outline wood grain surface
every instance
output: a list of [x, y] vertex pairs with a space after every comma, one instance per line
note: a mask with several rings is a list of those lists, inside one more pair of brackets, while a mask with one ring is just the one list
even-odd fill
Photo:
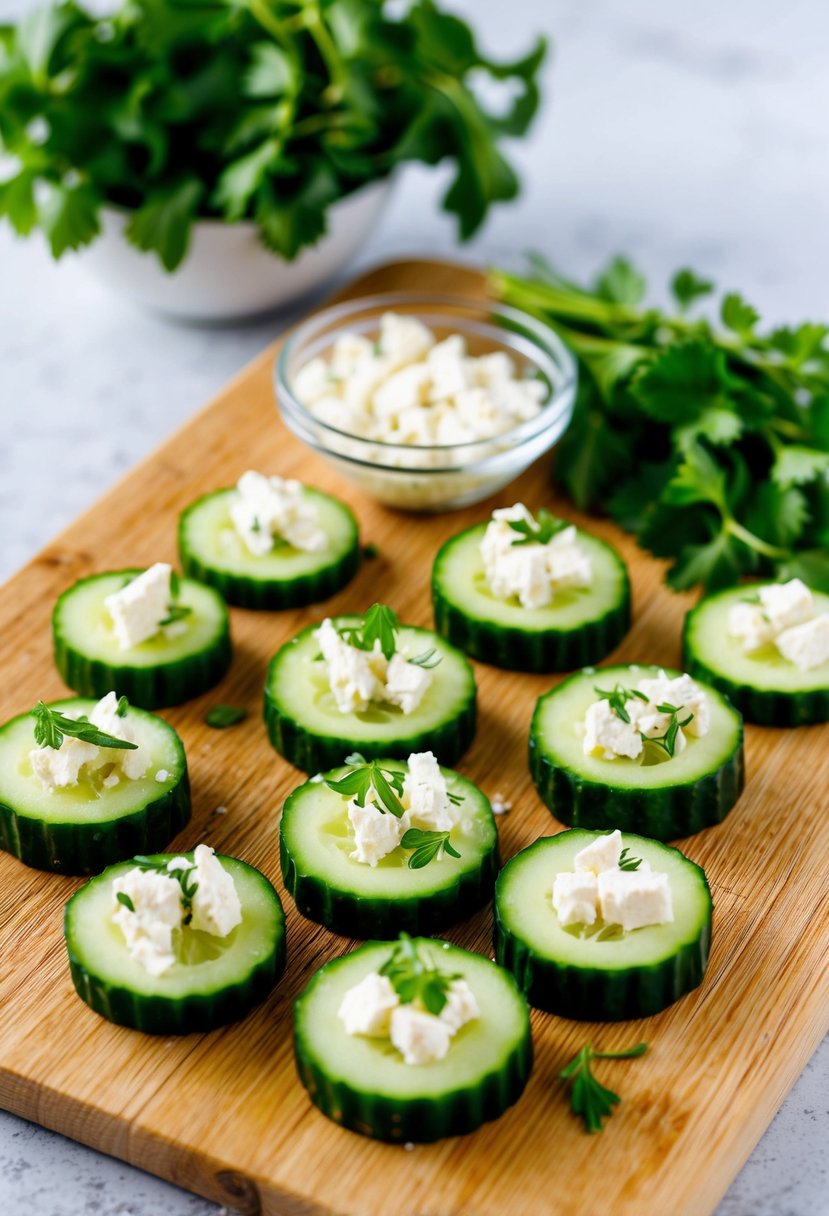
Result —
[[[714, 1208], [829, 1025], [829, 888], [827, 884], [827, 729], [747, 729], [748, 788], [724, 824], [701, 833], [681, 846], [708, 874], [715, 900], [713, 952], [703, 987], [657, 1017], [616, 1026], [584, 1025], [534, 1012], [535, 1068], [524, 1096], [503, 1118], [471, 1136], [407, 1149], [376, 1143], [337, 1128], [312, 1107], [295, 1075], [291, 1047], [291, 1001], [317, 967], [352, 944], [300, 918], [279, 882], [277, 822], [285, 796], [304, 778], [269, 748], [259, 710], [267, 660], [284, 640], [328, 611], [362, 610], [377, 598], [389, 602], [406, 622], [431, 625], [428, 579], [432, 556], [448, 535], [485, 516], [496, 502], [432, 518], [389, 512], [356, 492], [284, 431], [274, 409], [271, 348], [0, 591], [0, 720], [66, 692], [51, 662], [49, 620], [55, 596], [75, 579], [97, 570], [175, 559], [176, 514], [200, 492], [232, 483], [248, 467], [295, 476], [334, 492], [350, 503], [379, 555], [326, 607], [264, 615], [232, 609], [235, 662], [225, 681], [207, 696], [164, 714], [184, 738], [194, 790], [193, 821], [173, 844], [182, 849], [204, 840], [259, 867], [277, 884], [288, 914], [288, 971], [272, 997], [242, 1023], [207, 1035], [159, 1040], [108, 1024], [89, 1010], [72, 991], [62, 935], [62, 908], [79, 881], [29, 870], [8, 855], [0, 855], [0, 1106], [246, 1213], [453, 1216], [605, 1216], [703, 1216]], [[513, 804], [499, 822], [503, 857], [558, 828], [535, 794], [526, 765], [527, 732], [536, 697], [554, 681], [476, 666], [480, 703], [478, 736], [459, 768], [492, 795], [498, 791]], [[679, 623], [691, 599], [664, 590], [661, 567], [606, 521], [583, 520], [551, 492], [549, 462], [541, 461], [499, 499], [553, 507], [618, 545], [631, 566], [636, 624], [612, 660], [679, 663]], [[640, 1061], [605, 1063], [601, 1078], [624, 1097], [602, 1136], [588, 1136], [570, 1113], [556, 1073], [586, 1039], [608, 1049], [642, 1040], [652, 1047]], [[476, 272], [444, 263], [400, 263], [373, 271], [350, 288], [350, 293], [400, 288], [481, 293], [484, 281]], [[250, 717], [233, 731], [210, 731], [202, 722], [205, 709], [219, 701], [248, 706]], [[491, 915], [488, 909], [445, 936], [477, 951], [490, 951]]]

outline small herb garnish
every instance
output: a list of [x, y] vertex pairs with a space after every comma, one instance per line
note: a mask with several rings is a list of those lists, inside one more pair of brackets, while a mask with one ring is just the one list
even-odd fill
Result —
[[507, 521], [510, 528], [520, 535], [510, 542], [515, 546], [538, 543], [543, 545], [548, 543], [552, 537], [569, 526], [567, 522], [556, 517], [546, 509], [542, 508], [538, 511], [537, 515], [529, 520], [521, 519]]
[[60, 748], [65, 736], [69, 736], [97, 746], [125, 750], [136, 750], [138, 745], [102, 731], [86, 720], [69, 718], [39, 701], [31, 713], [35, 719], [34, 734], [35, 741], [39, 747]]
[[635, 697], [645, 702], [648, 700], [647, 696], [638, 690], [634, 689], [626, 689], [617, 683], [612, 690], [605, 690], [595, 686], [594, 690], [598, 695], [600, 700], [607, 700], [612, 711], [625, 723], [630, 723], [631, 719], [625, 707], [627, 701]]
[[192, 918], [192, 903], [193, 897], [198, 889], [198, 883], [191, 879], [197, 866], [189, 861], [186, 866], [168, 869], [168, 862], [164, 860], [158, 860], [142, 855], [132, 858], [136, 866], [143, 871], [153, 871], [178, 881], [181, 888], [181, 899], [185, 914], [183, 922], [187, 926]]
[[586, 1130], [591, 1133], [603, 1131], [602, 1120], [613, 1113], [613, 1107], [620, 1102], [620, 1096], [601, 1084], [594, 1076], [591, 1069], [591, 1062], [595, 1059], [623, 1059], [639, 1057], [647, 1051], [648, 1044], [643, 1042], [631, 1048], [615, 1052], [595, 1051], [589, 1043], [581, 1048], [570, 1063], [558, 1074], [560, 1080], [572, 1082], [570, 1101], [572, 1111], [583, 1119]]
[[441, 656], [437, 655], [436, 648], [433, 647], [419, 655], [408, 660], [411, 664], [420, 666], [426, 669], [431, 669], [437, 666], [441, 661]]
[[689, 714], [684, 720], [680, 721], [678, 716], [683, 707], [677, 707], [667, 703], [659, 704], [656, 708], [659, 713], [670, 715], [669, 723], [663, 735], [659, 736], [649, 736], [640, 731], [640, 736], [644, 744], [649, 743], [653, 744], [665, 752], [670, 759], [674, 756], [680, 728], [687, 726], [695, 718], [693, 713]]
[[116, 715], [121, 718], [125, 717], [129, 707], [129, 703], [126, 696], [121, 696], [117, 702], [116, 711]]
[[116, 895], [117, 902], [124, 906], [131, 912], [135, 913], [135, 907], [133, 902], [129, 895], [122, 891], [118, 891]]
[[379, 555], [379, 550], [377, 545], [371, 542], [363, 546], [362, 555], [365, 560], [375, 560]]
[[193, 613], [191, 607], [177, 603], [181, 589], [181, 578], [175, 570], [171, 570], [170, 579], [170, 592], [171, 600], [167, 608], [167, 614], [159, 623], [159, 628], [172, 624], [185, 618]]
[[[372, 651], [378, 641], [382, 653], [387, 660], [391, 660], [397, 649], [398, 634], [400, 627], [399, 619], [394, 611], [386, 605], [375, 603], [365, 612], [360, 625], [337, 625], [337, 631], [346, 642], [355, 648], [366, 651]], [[435, 667], [442, 659], [436, 653], [435, 647], [407, 661], [425, 668]]]
[[223, 704], [219, 704], [208, 710], [204, 718], [205, 724], [214, 729], [225, 729], [233, 726], [244, 720], [247, 716], [248, 711], [244, 708]]
[[629, 848], [624, 848], [621, 853], [618, 865], [620, 870], [631, 871], [636, 871], [642, 863], [642, 859], [631, 855]]
[[404, 777], [399, 770], [383, 769], [378, 761], [367, 761], [355, 755], [347, 758], [347, 764], [357, 760], [356, 766], [342, 778], [335, 780], [326, 780], [327, 786], [339, 794], [354, 799], [359, 807], [364, 807], [373, 787], [378, 800], [375, 804], [381, 813], [388, 812], [398, 818], [403, 817], [404, 809], [398, 795], [402, 794]]
[[460, 858], [461, 854], [452, 846], [449, 839], [450, 831], [426, 831], [415, 828], [409, 828], [403, 835], [400, 843], [403, 848], [414, 850], [408, 860], [408, 868], [415, 869], [422, 868], [441, 856], [444, 852], [453, 857]]
[[413, 939], [406, 933], [401, 933], [400, 937], [388, 959], [379, 969], [379, 973], [387, 977], [400, 998], [401, 1003], [408, 1004], [419, 999], [428, 1012], [439, 1015], [447, 1003], [447, 995], [453, 980], [461, 978], [457, 975], [444, 973], [433, 966], [422, 955]]

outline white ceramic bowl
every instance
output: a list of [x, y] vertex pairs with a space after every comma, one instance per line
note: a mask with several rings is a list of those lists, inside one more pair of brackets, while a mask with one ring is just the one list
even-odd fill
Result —
[[315, 246], [305, 249], [290, 263], [267, 250], [261, 243], [256, 225], [248, 220], [232, 223], [207, 218], [195, 222], [186, 258], [173, 273], [167, 273], [154, 253], [143, 253], [127, 242], [123, 234], [130, 213], [107, 206], [102, 213], [102, 230], [96, 241], [81, 253], [82, 263], [97, 279], [143, 306], [185, 320], [214, 322], [244, 317], [280, 307], [309, 293], [337, 274], [362, 246], [371, 233], [386, 202], [391, 186], [391, 178], [369, 184], [335, 204], [328, 213], [329, 231]]
[[[293, 432], [361, 490], [386, 505], [419, 512], [437, 512], [476, 503], [499, 491], [554, 445], [572, 418], [577, 384], [577, 367], [574, 357], [549, 327], [524, 312], [493, 302], [409, 293], [400, 293], [349, 300], [316, 313], [290, 334], [282, 346], [275, 367], [276, 399], [284, 421]], [[385, 311], [417, 317], [441, 339], [455, 332], [464, 335], [470, 352], [480, 354], [501, 350], [509, 354], [524, 377], [541, 379], [547, 385], [547, 398], [537, 415], [506, 432], [491, 438], [453, 445], [404, 445], [371, 440], [342, 431], [319, 419], [297, 399], [293, 386], [296, 374], [311, 358], [328, 355], [336, 339], [345, 333], [358, 333], [375, 340]]]

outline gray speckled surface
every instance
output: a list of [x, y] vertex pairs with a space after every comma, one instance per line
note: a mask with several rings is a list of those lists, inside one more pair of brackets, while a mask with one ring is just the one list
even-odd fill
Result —
[[[782, 321], [829, 314], [829, 245], [826, 238], [826, 200], [829, 194], [826, 115], [829, 111], [829, 11], [821, 0], [673, 0], [461, 0], [454, 7], [477, 12], [492, 49], [517, 49], [535, 28], [545, 27], [557, 41], [550, 104], [530, 143], [518, 152], [528, 188], [518, 206], [502, 210], [467, 253], [478, 260], [513, 260], [533, 245], [548, 250], [565, 270], [584, 275], [612, 251], [629, 250], [658, 281], [683, 262], [743, 291], [771, 318]], [[88, 280], [72, 259], [53, 267], [39, 242], [16, 243], [3, 228], [0, 239], [0, 577], [10, 573], [199, 405], [283, 326], [284, 317], [214, 331], [175, 326], [136, 311]], [[216, 1216], [217, 1207], [11, 1116], [0, 1114], [0, 1212], [5, 1216]], [[829, 1127], [829, 1044], [817, 1052], [718, 1210], [718, 1216], [828, 1216], [829, 1201], [826, 1153]], [[384, 220], [357, 265], [404, 252], [449, 253], [453, 250], [453, 227], [432, 208], [442, 176], [414, 170], [403, 177]], [[32, 0], [0, 0], [0, 21], [29, 7]]]

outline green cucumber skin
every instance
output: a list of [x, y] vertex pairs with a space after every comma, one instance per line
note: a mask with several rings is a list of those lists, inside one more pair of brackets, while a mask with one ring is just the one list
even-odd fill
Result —
[[500, 921], [496, 899], [495, 912], [494, 945], [496, 961], [511, 972], [531, 1005], [562, 1017], [583, 1021], [618, 1021], [650, 1016], [659, 1012], [700, 985], [710, 956], [711, 918], [697, 941], [683, 945], [666, 963], [611, 971], [562, 965], [540, 956], [528, 945], [513, 935]]
[[[226, 611], [223, 630], [208, 649], [173, 662], [147, 667], [111, 664], [89, 657], [69, 644], [62, 635], [58, 624], [61, 602], [80, 584], [76, 583], [59, 597], [53, 613], [52, 626], [54, 658], [57, 669], [67, 686], [79, 695], [100, 698], [113, 690], [120, 696], [125, 695], [133, 705], [150, 710], [177, 705], [200, 696], [218, 683], [228, 671], [232, 660], [232, 649], [229, 622]], [[125, 574], [136, 573], [128, 570]]]
[[0, 847], [31, 867], [69, 875], [95, 874], [115, 863], [140, 854], [150, 854], [162, 851], [190, 820], [191, 804], [189, 777], [185, 766], [181, 779], [171, 790], [138, 811], [103, 823], [50, 823], [25, 815], [16, 809], [0, 803]]
[[203, 562], [187, 545], [186, 536], [187, 521], [191, 512], [207, 499], [227, 492], [220, 490], [199, 498], [181, 514], [178, 529], [178, 545], [181, 564], [185, 574], [217, 590], [228, 604], [252, 610], [264, 610], [275, 611], [311, 605], [328, 599], [348, 584], [360, 568], [361, 560], [358, 525], [353, 513], [341, 503], [337, 503], [353, 522], [353, 546], [335, 562], [321, 570], [285, 581], [261, 579], [220, 570]]
[[471, 915], [491, 900], [499, 864], [497, 846], [483, 857], [478, 871], [462, 875], [453, 889], [402, 900], [366, 897], [331, 889], [317, 875], [301, 872], [280, 832], [280, 865], [285, 888], [292, 897], [300, 914], [342, 936], [364, 939], [392, 940], [404, 931], [413, 936], [426, 936], [442, 931]]
[[432, 588], [434, 619], [437, 632], [457, 647], [478, 661], [509, 670], [536, 673], [568, 671], [597, 662], [612, 652], [628, 632], [631, 624], [631, 608], [629, 586], [624, 600], [597, 620], [584, 624], [575, 630], [546, 630], [532, 631], [500, 626], [482, 619], [471, 618], [446, 598], [433, 577]]
[[694, 678], [704, 680], [726, 696], [747, 721], [759, 725], [785, 728], [819, 724], [829, 721], [829, 688], [806, 690], [795, 693], [756, 688], [734, 681], [710, 668], [694, 650], [689, 640], [692, 611], [686, 618], [683, 634], [683, 650], [685, 669]]

